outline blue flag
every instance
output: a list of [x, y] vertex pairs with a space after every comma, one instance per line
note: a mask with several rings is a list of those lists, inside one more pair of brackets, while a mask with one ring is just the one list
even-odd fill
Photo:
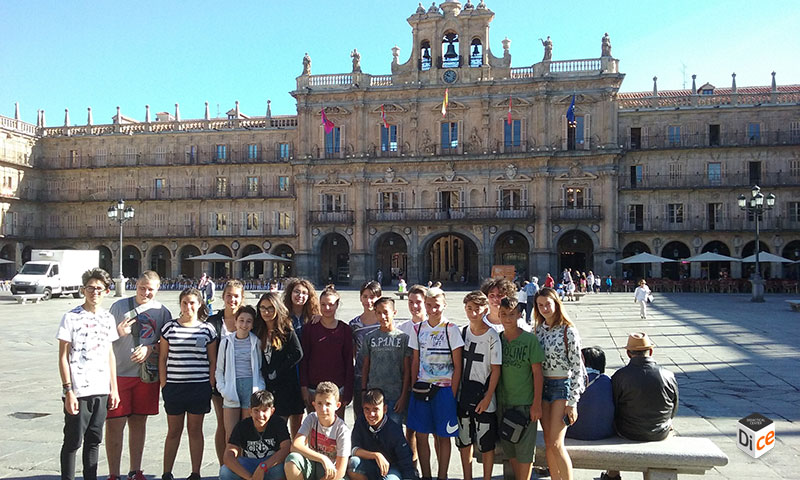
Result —
[[568, 108], [566, 114], [566, 118], [569, 126], [576, 126], [575, 113], [575, 95], [573, 94], [571, 103]]

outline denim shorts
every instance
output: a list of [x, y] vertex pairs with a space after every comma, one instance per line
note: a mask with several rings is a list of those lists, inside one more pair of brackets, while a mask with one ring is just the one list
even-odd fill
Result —
[[543, 387], [542, 400], [546, 402], [551, 402], [562, 399], [567, 399], [571, 385], [571, 378], [555, 379], [549, 379], [545, 378]]
[[246, 409], [250, 409], [250, 399], [253, 392], [253, 382], [252, 377], [245, 377], [241, 378], [236, 378], [236, 389], [239, 402], [239, 408]]

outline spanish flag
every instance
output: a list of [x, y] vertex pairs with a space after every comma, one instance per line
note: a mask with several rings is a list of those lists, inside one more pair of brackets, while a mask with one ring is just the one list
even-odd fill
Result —
[[512, 124], [512, 98], [513, 97], [509, 96], [508, 110], [507, 117], [507, 124], [510, 125]]
[[445, 90], [444, 98], [441, 111], [443, 118], [447, 113], [447, 109], [449, 101], [449, 89]]
[[389, 125], [387, 121], [385, 112], [383, 103], [381, 106], [381, 119], [386, 129], [389, 129]]

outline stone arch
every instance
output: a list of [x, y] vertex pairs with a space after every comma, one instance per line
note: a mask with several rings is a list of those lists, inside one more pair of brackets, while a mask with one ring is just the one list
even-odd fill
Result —
[[[792, 240], [785, 245], [782, 251], [782, 256], [795, 261], [796, 262], [800, 261], [800, 240]], [[793, 264], [784, 264], [784, 277], [797, 280], [800, 280], [800, 264], [797, 263]]]
[[102, 245], [94, 247], [99, 251], [99, 267], [111, 274], [113, 273], [113, 256], [111, 251], [109, 247]]
[[531, 243], [524, 233], [511, 229], [496, 235], [493, 247], [493, 265], [514, 265], [518, 278], [523, 279], [529, 278], [530, 274], [529, 270], [530, 260], [529, 253], [531, 249]]
[[180, 270], [180, 274], [188, 278], [200, 278], [200, 267], [196, 261], [188, 260], [189, 258], [201, 255], [201, 251], [197, 246], [189, 244], [182, 247], [179, 254]]
[[318, 243], [319, 273], [320, 283], [350, 284], [350, 254], [351, 248], [348, 238], [337, 232], [330, 232], [321, 237]]
[[483, 65], [483, 47], [482, 40], [477, 36], [472, 39], [470, 44], [469, 61], [469, 67], [479, 67]]
[[156, 272], [163, 279], [172, 277], [172, 254], [166, 246], [162, 245], [157, 245], [149, 249], [149, 254], [150, 260], [148, 268]]
[[[288, 278], [294, 276], [294, 262], [273, 262], [272, 269], [272, 278], [278, 279], [281, 278]], [[291, 246], [287, 244], [281, 244], [274, 247], [271, 253], [278, 256], [294, 260], [295, 252]]]
[[[651, 264], [622, 264], [623, 278], [630, 278], [634, 279], [651, 277], [650, 272]], [[627, 244], [623, 249], [622, 258], [626, 258], [641, 253], [652, 253], [649, 246], [643, 242], [639, 241], [634, 241]]]
[[430, 69], [432, 65], [431, 47], [430, 40], [425, 39], [420, 42], [419, 51], [419, 69], [423, 71], [431, 70]]
[[[752, 262], [742, 264], [742, 278], [748, 278], [755, 273], [756, 264]], [[743, 246], [741, 258], [744, 258], [755, 254], [755, 240], [751, 240]], [[771, 263], [761, 261], [759, 264], [760, 271], [762, 278], [771, 278]], [[764, 241], [759, 241], [759, 251], [764, 252], [771, 253], [771, 250]]]
[[[213, 278], [220, 278], [224, 277], [229, 278], [233, 277], [231, 269], [231, 262], [215, 262], [211, 265]], [[209, 253], [217, 253], [231, 257], [235, 256], [231, 250], [227, 245], [221, 244], [217, 244], [209, 250]]]
[[424, 265], [422, 271], [422, 279], [426, 278], [434, 282], [439, 281], [452, 284], [476, 284], [480, 281], [479, 260], [479, 243], [469, 233], [459, 232], [440, 232], [430, 235], [423, 243], [423, 257]]
[[125, 245], [122, 251], [123, 260], [122, 265], [123, 270], [122, 275], [126, 278], [138, 278], [142, 271], [141, 266], [142, 255], [140, 250], [135, 245]]
[[[265, 269], [263, 261], [249, 261], [245, 262], [240, 262], [242, 271], [241, 278], [246, 279], [256, 279], [261, 277], [264, 273]], [[261, 253], [262, 249], [258, 246], [253, 244], [248, 244], [240, 249], [240, 258], [243, 258], [249, 255]]]
[[559, 259], [558, 270], [560, 272], [567, 268], [584, 272], [590, 270], [596, 271], [594, 264], [594, 251], [596, 243], [596, 237], [593, 233], [587, 232], [579, 228], [565, 231], [558, 237], [556, 247]]
[[441, 68], [456, 68], [460, 67], [460, 56], [459, 51], [460, 41], [458, 33], [455, 30], [449, 29], [444, 32], [442, 37], [441, 52], [442, 52], [441, 63]]
[[[691, 257], [691, 249], [684, 242], [678, 241], [672, 241], [665, 244], [661, 251], [661, 256], [665, 258], [676, 260]], [[667, 262], [662, 264], [662, 277], [671, 279], [676, 281], [689, 276], [688, 264], [683, 264], [679, 261], [677, 262]]]
[[[730, 262], [702, 262], [700, 268], [700, 274], [701, 278], [713, 279], [717, 279], [723, 276], [730, 276]], [[702, 248], [701, 253], [709, 252], [729, 256], [731, 255], [729, 247], [722, 241], [715, 240], [709, 242]]]
[[13, 244], [5, 244], [0, 251], [0, 259], [8, 260], [15, 263], [0, 264], [0, 279], [8, 279], [12, 278], [17, 269], [15, 257], [16, 255], [16, 249]]
[[[406, 276], [408, 261], [408, 243], [402, 234], [395, 232], [386, 232], [377, 236], [374, 242], [375, 260], [375, 274], [380, 269], [382, 273], [381, 285], [391, 285], [393, 281], [399, 281], [399, 276], [402, 275]], [[368, 278], [372, 278], [368, 272]]]

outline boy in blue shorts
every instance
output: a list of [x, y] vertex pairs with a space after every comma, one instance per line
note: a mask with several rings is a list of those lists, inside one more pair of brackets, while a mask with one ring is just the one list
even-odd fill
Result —
[[444, 318], [443, 312], [447, 305], [444, 292], [439, 288], [431, 288], [426, 293], [425, 303], [428, 319], [414, 328], [414, 334], [410, 336], [409, 345], [413, 352], [411, 373], [414, 381], [413, 394], [410, 399], [407, 426], [417, 433], [417, 448], [423, 478], [431, 478], [430, 449], [428, 442], [428, 434], [434, 434], [438, 459], [438, 478], [446, 480], [451, 452], [451, 438], [458, 435], [458, 422], [455, 397], [461, 377], [463, 340], [457, 327]]

